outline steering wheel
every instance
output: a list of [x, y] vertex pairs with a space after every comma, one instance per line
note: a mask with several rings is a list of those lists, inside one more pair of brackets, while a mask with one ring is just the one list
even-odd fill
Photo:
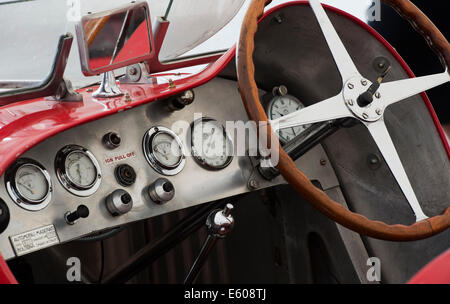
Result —
[[[330, 219], [358, 233], [380, 239], [394, 241], [411, 241], [427, 238], [445, 230], [450, 226], [450, 206], [440, 215], [430, 218], [425, 215], [418, 201], [384, 122], [384, 110], [390, 105], [450, 81], [450, 75], [447, 67], [450, 65], [450, 46], [447, 40], [431, 21], [413, 4], [408, 0], [383, 0], [383, 2], [390, 5], [418, 31], [426, 39], [430, 46], [439, 56], [445, 68], [443, 73], [373, 85], [360, 74], [322, 6], [318, 0], [309, 0], [310, 5], [319, 24], [343, 81], [342, 91], [337, 95], [277, 119], [269, 121], [259, 99], [257, 87], [254, 76], [255, 69], [253, 61], [254, 39], [258, 25], [258, 20], [262, 15], [265, 7], [271, 0], [253, 0], [248, 9], [241, 28], [237, 57], [237, 69], [239, 89], [243, 102], [250, 119], [257, 122], [259, 135], [268, 137], [266, 143], [271, 143], [274, 136], [279, 150], [279, 161], [276, 167], [288, 183], [304, 198]], [[353, 117], [365, 125], [378, 147], [416, 217], [416, 222], [408, 226], [399, 224], [390, 225], [380, 221], [374, 221], [351, 211], [329, 198], [324, 192], [313, 185], [310, 181], [296, 166], [294, 162], [282, 148], [274, 131], [280, 129], [342, 118]], [[372, 92], [360, 84], [364, 82], [372, 86]]]

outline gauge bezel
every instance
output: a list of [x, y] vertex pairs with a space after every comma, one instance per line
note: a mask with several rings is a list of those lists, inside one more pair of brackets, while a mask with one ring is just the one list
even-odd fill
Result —
[[[56, 156], [55, 161], [55, 170], [59, 181], [64, 188], [71, 193], [78, 196], [83, 197], [89, 196], [93, 194], [97, 191], [100, 186], [102, 177], [100, 166], [94, 155], [90, 151], [83, 147], [76, 145], [68, 145], [59, 150]], [[74, 153], [81, 153], [88, 157], [91, 161], [96, 171], [96, 178], [90, 185], [86, 186], [82, 186], [78, 184], [71, 180], [70, 176], [67, 174], [65, 164], [67, 157]]]
[[[21, 158], [6, 170], [5, 175], [5, 185], [8, 193], [12, 200], [20, 207], [26, 210], [31, 211], [38, 211], [43, 209], [48, 206], [51, 201], [52, 197], [53, 187], [50, 175], [46, 169], [39, 163], [31, 159]], [[19, 169], [26, 166], [31, 166], [38, 169], [42, 173], [46, 180], [47, 184], [47, 193], [42, 199], [36, 200], [31, 200], [24, 197], [17, 188], [15, 181], [16, 179], [16, 174]]]
[[202, 117], [197, 119], [191, 123], [191, 133], [190, 131], [191, 152], [194, 159], [200, 166], [206, 169], [215, 171], [224, 169], [230, 165], [233, 159], [233, 155], [228, 155], [226, 162], [222, 165], [218, 166], [213, 166], [207, 163], [200, 154], [197, 150], [194, 145], [193, 135], [194, 129], [198, 124], [206, 122], [210, 122], [212, 121], [216, 123], [221, 126], [223, 133], [224, 137], [229, 145], [230, 150], [234, 152], [234, 147], [233, 142], [230, 137], [226, 131], [224, 125], [217, 121], [217, 120], [210, 117]]
[[[271, 120], [272, 118], [271, 112], [273, 103], [278, 99], [283, 97], [294, 100], [296, 102], [301, 105], [301, 106], [306, 107], [299, 99], [294, 96], [289, 94], [286, 94], [282, 96], [276, 95], [271, 98], [267, 105], [266, 110], [267, 117]], [[287, 142], [291, 141], [286, 139], [277, 132], [278, 137], [281, 143], [284, 144], [289, 143]]]
[[[156, 171], [161, 174], [168, 176], [172, 176], [178, 174], [184, 167], [186, 162], [185, 151], [183, 144], [180, 138], [171, 130], [165, 127], [159, 126], [155, 126], [148, 130], [144, 136], [143, 141], [143, 149], [145, 157], [150, 166]], [[154, 154], [153, 149], [153, 139], [161, 133], [165, 133], [174, 139], [178, 146], [181, 152], [181, 156], [179, 160], [174, 166], [169, 166], [162, 164]]]

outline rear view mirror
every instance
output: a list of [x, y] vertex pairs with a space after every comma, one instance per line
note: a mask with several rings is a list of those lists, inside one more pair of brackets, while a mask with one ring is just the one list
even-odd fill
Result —
[[138, 2], [116, 9], [84, 16], [76, 26], [77, 37], [83, 74], [87, 76], [92, 76], [148, 60], [153, 56], [152, 34], [150, 20], [149, 10], [147, 2]]

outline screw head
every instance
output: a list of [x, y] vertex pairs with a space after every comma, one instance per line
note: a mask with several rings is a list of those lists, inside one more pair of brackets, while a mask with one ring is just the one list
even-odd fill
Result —
[[380, 92], [376, 92], [375, 95], [375, 96], [378, 100], [381, 96]]
[[376, 114], [381, 115], [382, 114], [382, 110], [378, 108], [375, 110]]
[[362, 115], [364, 119], [367, 119], [369, 117], [367, 113], [363, 113]]
[[347, 100], [347, 103], [351, 106], [353, 106], [354, 102], [352, 99], [348, 99], [350, 100]]
[[320, 161], [320, 165], [325, 166], [327, 163], [328, 162], [324, 159], [321, 159]]
[[136, 75], [137, 73], [137, 71], [135, 67], [133, 67], [129, 69], [129, 74], [132, 75]]
[[363, 80], [365, 79], [361, 80], [361, 84], [364, 86], [368, 85], [367, 84], [367, 80]]
[[353, 89], [354, 88], [354, 84], [352, 83], [348, 83], [348, 85], [347, 85], [349, 89]]
[[257, 189], [259, 187], [259, 183], [255, 180], [253, 179], [249, 181], [249, 187], [252, 189]]

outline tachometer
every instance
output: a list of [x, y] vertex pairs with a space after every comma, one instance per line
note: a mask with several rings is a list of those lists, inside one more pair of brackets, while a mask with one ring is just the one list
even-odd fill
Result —
[[[278, 94], [273, 97], [270, 101], [267, 108], [268, 116], [270, 120], [276, 119], [301, 109], [305, 107], [298, 99], [293, 96], [286, 94]], [[292, 127], [283, 129], [277, 131], [281, 142], [284, 143], [288, 142], [300, 134], [311, 126], [310, 124], [296, 127]]]
[[57, 154], [55, 161], [55, 167], [57, 176], [64, 188], [75, 195], [82, 196], [88, 196], [94, 193], [100, 185], [101, 181], [101, 174], [100, 167], [96, 159], [92, 153], [83, 147], [75, 145], [69, 145], [60, 150]]
[[165, 175], [174, 175], [180, 172], [183, 168], [185, 164], [185, 155], [183, 145], [180, 139], [174, 132], [167, 128], [159, 126], [158, 127], [154, 127], [149, 130], [144, 137], [143, 144], [143, 148], [146, 159], [152, 168], [158, 172]]
[[20, 206], [25, 209], [32, 211], [40, 210], [46, 207], [50, 202], [51, 198], [52, 186], [50, 176], [43, 166], [33, 160], [27, 159], [20, 159], [13, 164], [7, 171], [5, 175], [6, 188], [11, 198]]
[[193, 122], [191, 129], [191, 149], [194, 159], [204, 168], [216, 170], [222, 169], [228, 166], [231, 162], [233, 158], [233, 145], [224, 128], [220, 123], [213, 119], [209, 118], [202, 118]]

